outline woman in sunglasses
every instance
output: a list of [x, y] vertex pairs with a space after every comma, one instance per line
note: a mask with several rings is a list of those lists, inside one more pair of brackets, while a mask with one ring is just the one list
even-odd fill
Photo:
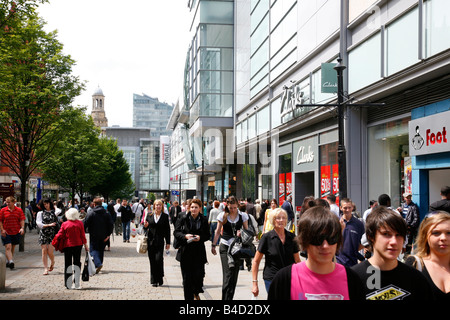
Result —
[[342, 242], [342, 232], [339, 220], [328, 208], [320, 207], [314, 207], [307, 210], [301, 217], [298, 226], [299, 235], [297, 239], [300, 246], [308, 251], [308, 260], [285, 267], [276, 274], [270, 286], [268, 300], [348, 300], [352, 299], [364, 300], [363, 285], [356, 273], [349, 268], [334, 262], [334, 257]]

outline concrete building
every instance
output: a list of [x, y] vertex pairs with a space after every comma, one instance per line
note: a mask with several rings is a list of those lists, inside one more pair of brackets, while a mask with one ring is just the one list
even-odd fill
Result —
[[[299, 207], [305, 195], [324, 197], [330, 193], [339, 194], [338, 149], [338, 119], [336, 110], [337, 94], [336, 78], [323, 81], [327, 74], [333, 74], [339, 55], [345, 68], [343, 72], [343, 89], [346, 101], [343, 124], [346, 159], [347, 194], [356, 204], [358, 211], [363, 211], [371, 200], [383, 193], [390, 194], [394, 208], [400, 204], [404, 192], [412, 192], [414, 202], [419, 203], [422, 217], [426, 213], [428, 201], [439, 199], [439, 188], [450, 176], [449, 146], [438, 149], [433, 155], [411, 153], [411, 143], [415, 133], [407, 130], [409, 123], [422, 118], [418, 125], [422, 128], [433, 124], [432, 114], [448, 118], [449, 103], [450, 43], [450, 3], [444, 0], [319, 0], [289, 0], [265, 1], [235, 0], [235, 126], [237, 153], [248, 156], [242, 171], [242, 197], [253, 196], [261, 198], [276, 198], [282, 202], [289, 193], [294, 197], [294, 207]], [[429, 128], [436, 138], [439, 132], [443, 146], [443, 128]], [[372, 107], [370, 103], [385, 103], [383, 107]], [[421, 131], [422, 137], [426, 140], [426, 131]]]

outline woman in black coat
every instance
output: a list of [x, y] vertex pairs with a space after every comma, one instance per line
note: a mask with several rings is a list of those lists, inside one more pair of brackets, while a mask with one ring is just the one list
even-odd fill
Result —
[[165, 243], [165, 249], [169, 251], [170, 245], [170, 231], [169, 216], [163, 212], [163, 202], [160, 200], [156, 200], [153, 205], [153, 212], [147, 215], [144, 225], [144, 227], [148, 233], [148, 255], [150, 262], [150, 281], [153, 287], [161, 286], [163, 284], [164, 270], [164, 241]]
[[207, 219], [202, 215], [203, 207], [200, 199], [193, 199], [190, 204], [189, 211], [186, 215], [180, 216], [177, 221], [174, 232], [174, 237], [180, 245], [176, 258], [180, 263], [183, 281], [184, 296], [186, 300], [200, 300], [199, 293], [203, 293], [203, 281], [205, 274], [205, 265], [207, 261], [206, 251], [204, 243], [210, 239], [210, 231]]

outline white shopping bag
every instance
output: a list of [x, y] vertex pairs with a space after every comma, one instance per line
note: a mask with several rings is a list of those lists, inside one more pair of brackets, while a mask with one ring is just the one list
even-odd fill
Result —
[[89, 256], [88, 263], [89, 276], [94, 276], [96, 273], [96, 268], [94, 263], [93, 258], [90, 254], [91, 253], [87, 252], [88, 258]]

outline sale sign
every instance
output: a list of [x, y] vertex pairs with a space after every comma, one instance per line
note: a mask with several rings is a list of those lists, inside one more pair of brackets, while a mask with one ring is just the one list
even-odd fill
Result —
[[331, 166], [321, 166], [321, 182], [320, 180], [321, 186], [321, 198], [325, 198], [330, 194], [331, 190]]
[[339, 205], [339, 172], [338, 168], [339, 168], [338, 164], [334, 164], [332, 167], [332, 184], [333, 194], [336, 195], [336, 204]]

